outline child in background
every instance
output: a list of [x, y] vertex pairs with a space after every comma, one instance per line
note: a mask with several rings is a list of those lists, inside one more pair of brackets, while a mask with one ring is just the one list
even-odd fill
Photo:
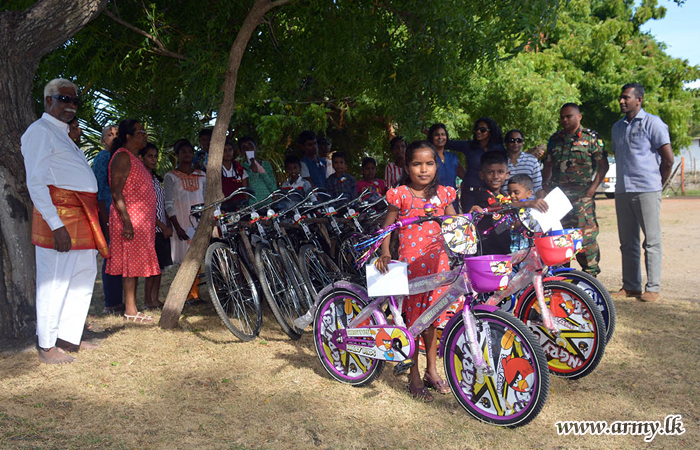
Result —
[[[288, 199], [278, 203], [278, 210], [286, 209], [295, 202], [304, 199], [312, 189], [312, 186], [310, 182], [300, 176], [301, 170], [301, 165], [300, 160], [296, 156], [290, 155], [285, 158], [285, 171], [287, 175], [287, 179], [281, 184], [281, 188], [289, 188], [298, 191], [298, 195], [291, 195]], [[312, 196], [310, 200], [314, 203], [316, 201], [315, 196]]]
[[[406, 164], [407, 172], [403, 176], [398, 187], [387, 192], [388, 208], [384, 228], [399, 219], [425, 215], [424, 208], [425, 204], [430, 203], [435, 207], [435, 216], [456, 214], [452, 205], [456, 197], [455, 189], [438, 185], [436, 176], [438, 156], [432, 144], [426, 141], [417, 141], [410, 144], [406, 151]], [[408, 263], [408, 279], [449, 270], [449, 259], [442, 241], [440, 224], [434, 222], [426, 222], [420, 225], [412, 225], [399, 230], [399, 259]], [[421, 380], [418, 362], [418, 353], [419, 343], [416, 339], [416, 351], [411, 357], [416, 363], [410, 368], [408, 389], [414, 398], [427, 402], [435, 400], [427, 388], [432, 388], [442, 394], [450, 393], [450, 388], [446, 381], [440, 378], [436, 367], [436, 328], [443, 318], [430, 325], [421, 335], [425, 344], [427, 365], [425, 376]], [[403, 305], [407, 326], [411, 326], [416, 320], [446, 288], [441, 288], [430, 292], [408, 296]], [[381, 256], [375, 262], [377, 269], [386, 274], [390, 260], [390, 239], [385, 239], [381, 247]]]
[[335, 171], [333, 174], [326, 179], [326, 189], [333, 199], [341, 195], [347, 200], [354, 200], [357, 196], [356, 179], [351, 175], [346, 173], [346, 158], [344, 152], [334, 152], [332, 158], [332, 164]]
[[398, 183], [401, 177], [404, 173], [405, 165], [405, 159], [406, 143], [403, 136], [395, 136], [390, 142], [390, 150], [394, 158], [394, 161], [387, 164], [385, 170], [385, 180], [387, 188], [393, 188], [398, 186]]
[[366, 194], [362, 200], [374, 201], [385, 195], [386, 191], [386, 187], [384, 181], [376, 178], [376, 162], [372, 157], [367, 157], [362, 160], [363, 179], [356, 182], [358, 194], [362, 193], [365, 189], [370, 188], [371, 190], [369, 194]]
[[[153, 143], [147, 143], [145, 147], [139, 151], [139, 157], [152, 176], [156, 198], [156, 210], [155, 249], [161, 273], [164, 268], [172, 265], [170, 237], [172, 236], [172, 229], [169, 225], [169, 221], [165, 212], [164, 199], [164, 189], [162, 185], [163, 179], [157, 175], [155, 171], [158, 163], [158, 149]], [[145, 278], [144, 301], [146, 309], [160, 309], [163, 305], [159, 299], [159, 290], [161, 282], [161, 274]]]

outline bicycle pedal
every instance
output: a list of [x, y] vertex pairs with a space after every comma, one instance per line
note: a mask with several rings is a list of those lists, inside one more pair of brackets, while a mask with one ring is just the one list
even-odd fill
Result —
[[404, 374], [415, 364], [414, 360], [409, 358], [410, 359], [407, 359], [402, 362], [396, 364], [393, 370], [395, 376], [400, 376]]

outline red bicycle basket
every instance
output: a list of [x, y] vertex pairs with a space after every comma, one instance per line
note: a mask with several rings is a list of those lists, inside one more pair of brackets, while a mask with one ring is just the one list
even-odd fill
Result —
[[534, 238], [534, 243], [540, 257], [547, 266], [556, 266], [570, 261], [575, 256], [575, 246], [572, 234], [561, 234], [563, 235], [538, 237]]

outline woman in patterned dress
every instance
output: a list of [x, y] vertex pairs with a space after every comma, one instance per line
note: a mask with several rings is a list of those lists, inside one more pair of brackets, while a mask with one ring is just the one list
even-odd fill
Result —
[[161, 274], [154, 247], [155, 238], [156, 199], [150, 173], [136, 155], [147, 143], [146, 132], [137, 120], [129, 119], [120, 123], [117, 137], [112, 148], [117, 148], [112, 157], [109, 167], [109, 179], [113, 200], [110, 212], [110, 247], [111, 257], [107, 263], [106, 272], [112, 275], [122, 275], [125, 300], [125, 309], [124, 320], [139, 323], [152, 323], [154, 318], [137, 311], [135, 299], [136, 281], [137, 277], [148, 277]]

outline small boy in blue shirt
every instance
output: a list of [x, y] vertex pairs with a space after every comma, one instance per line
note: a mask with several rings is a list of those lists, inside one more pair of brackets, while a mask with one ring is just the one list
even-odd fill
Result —
[[356, 181], [354, 177], [346, 173], [346, 158], [344, 153], [340, 152], [334, 152], [332, 158], [332, 164], [335, 172], [328, 177], [326, 181], [326, 186], [329, 193], [334, 199], [342, 194], [344, 199], [349, 200], [355, 199], [358, 195], [356, 185]]

